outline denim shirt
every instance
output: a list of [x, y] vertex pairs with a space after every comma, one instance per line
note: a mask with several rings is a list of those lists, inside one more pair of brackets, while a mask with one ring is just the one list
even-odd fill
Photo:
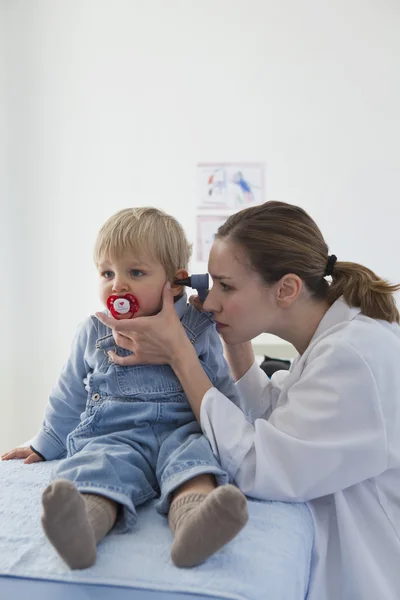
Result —
[[[144, 365], [122, 366], [110, 363], [107, 352], [112, 349], [116, 349], [119, 355], [126, 355], [131, 353], [115, 345], [111, 329], [102, 324], [96, 317], [90, 316], [79, 327], [73, 343], [68, 361], [63, 368], [58, 381], [50, 396], [41, 429], [32, 442], [32, 447], [47, 460], [59, 459], [66, 455], [66, 437], [87, 417], [96, 409], [96, 402], [102, 397], [140, 401], [187, 401], [180, 382], [169, 365]], [[187, 303], [187, 298], [185, 294], [175, 304], [175, 308], [188, 337], [193, 344], [203, 368], [214, 386], [237, 405], [237, 392], [227, 364], [223, 355], [223, 349], [211, 315], [205, 312], [201, 313]]]

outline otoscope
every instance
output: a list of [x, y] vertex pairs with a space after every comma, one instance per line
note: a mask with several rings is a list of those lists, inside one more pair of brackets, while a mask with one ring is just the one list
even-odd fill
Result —
[[192, 288], [196, 290], [201, 301], [204, 302], [207, 296], [209, 289], [209, 277], [208, 273], [204, 274], [194, 274], [184, 279], [178, 279], [174, 280], [174, 284], [187, 286]]

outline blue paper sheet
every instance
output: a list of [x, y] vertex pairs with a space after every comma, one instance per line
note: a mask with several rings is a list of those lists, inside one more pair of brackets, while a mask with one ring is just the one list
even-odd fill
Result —
[[0, 575], [4, 575], [70, 582], [92, 583], [150, 590], [170, 591], [215, 596], [232, 600], [300, 600], [306, 597], [309, 578], [313, 537], [313, 521], [307, 505], [249, 501], [250, 520], [242, 532], [228, 545], [202, 565], [192, 569], [177, 569], [170, 560], [172, 534], [165, 518], [159, 515], [151, 502], [138, 510], [138, 523], [132, 533], [121, 535], [109, 534], [99, 546], [97, 562], [93, 567], [80, 571], [70, 571], [47, 541], [42, 531], [40, 522], [42, 489], [48, 484], [55, 462], [25, 465], [20, 461], [0, 462]]

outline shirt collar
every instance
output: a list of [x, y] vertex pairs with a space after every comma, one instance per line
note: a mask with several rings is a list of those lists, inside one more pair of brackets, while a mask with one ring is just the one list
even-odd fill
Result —
[[340, 323], [352, 321], [361, 311], [361, 309], [357, 307], [350, 307], [341, 296], [328, 310], [320, 322], [310, 342], [311, 343], [327, 331]]

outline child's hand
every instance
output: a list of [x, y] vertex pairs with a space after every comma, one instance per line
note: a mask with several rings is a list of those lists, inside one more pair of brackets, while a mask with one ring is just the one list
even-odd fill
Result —
[[0, 460], [8, 460], [17, 458], [18, 459], [25, 459], [23, 464], [30, 464], [44, 460], [29, 447], [19, 447], [2, 455]]

